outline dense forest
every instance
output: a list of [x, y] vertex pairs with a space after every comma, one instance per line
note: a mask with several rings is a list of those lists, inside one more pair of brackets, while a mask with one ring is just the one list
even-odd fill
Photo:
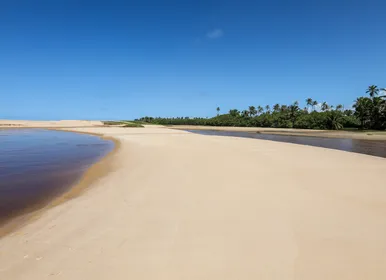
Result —
[[217, 116], [210, 118], [198, 118], [180, 117], [174, 118], [148, 117], [144, 117], [136, 121], [154, 124], [169, 125], [197, 125], [220, 126], [261, 127], [288, 128], [319, 129], [330, 129], [337, 130], [345, 128], [352, 128], [382, 130], [386, 130], [386, 89], [381, 89], [374, 85], [368, 87], [366, 92], [367, 96], [357, 98], [351, 108], [345, 108], [341, 105], [332, 106], [325, 102], [320, 103], [308, 97], [305, 101], [306, 106], [302, 109], [297, 101], [289, 105], [276, 104], [271, 107], [270, 105], [263, 106], [250, 106], [245, 110], [232, 109], [227, 114], [220, 114], [221, 108], [217, 107]]

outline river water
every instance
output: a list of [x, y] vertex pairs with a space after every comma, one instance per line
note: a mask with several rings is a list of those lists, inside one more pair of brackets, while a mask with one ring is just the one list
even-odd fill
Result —
[[241, 137], [284, 142], [291, 143], [321, 147], [346, 151], [364, 154], [386, 158], [386, 141], [372, 140], [349, 139], [343, 138], [332, 138], [320, 137], [300, 136], [280, 135], [272, 134], [266, 134], [251, 132], [218, 131], [210, 130], [188, 130], [189, 132], [207, 135]]
[[66, 191], [77, 182], [88, 167], [103, 157], [113, 149], [114, 143], [96, 136], [60, 131], [33, 129], [0, 129], [0, 225], [7, 220], [22, 213], [27, 209], [33, 209], [43, 206], [56, 197]]

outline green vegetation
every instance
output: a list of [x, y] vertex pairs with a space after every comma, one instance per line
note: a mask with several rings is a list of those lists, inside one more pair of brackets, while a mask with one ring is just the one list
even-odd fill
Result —
[[[257, 127], [290, 128], [315, 129], [329, 129], [333, 130], [346, 129], [361, 129], [384, 130], [386, 129], [386, 89], [379, 89], [377, 86], [371, 85], [366, 92], [370, 97], [358, 97], [352, 108], [346, 110], [339, 104], [334, 107], [325, 102], [319, 103], [311, 98], [305, 100], [306, 107], [300, 108], [297, 101], [289, 105], [284, 105], [276, 104], [271, 108], [268, 104], [264, 107], [260, 106], [255, 107], [251, 106], [246, 110], [231, 109], [228, 114], [224, 114], [220, 115], [220, 107], [216, 107], [217, 116], [210, 118], [192, 118], [188, 117], [166, 118], [162, 118], [144, 117], [136, 121], [153, 124], [168, 125], [189, 125], [222, 126]], [[381, 91], [385, 95], [378, 95]]]
[[104, 125], [114, 125], [124, 127], [143, 127], [143, 126], [140, 122], [134, 121], [103, 121]]
[[122, 123], [119, 121], [102, 121], [104, 125], [119, 125]]

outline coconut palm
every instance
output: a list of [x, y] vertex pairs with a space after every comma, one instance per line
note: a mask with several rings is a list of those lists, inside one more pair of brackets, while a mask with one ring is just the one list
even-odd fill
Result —
[[353, 114], [353, 110], [347, 109], [345, 110], [344, 111], [344, 115], [348, 116], [352, 116]]
[[343, 119], [343, 117], [341, 113], [336, 111], [330, 111], [332, 112], [328, 112], [327, 121], [327, 126], [329, 129], [338, 130], [342, 129], [343, 127], [343, 123], [342, 125]]
[[218, 107], [216, 108], [217, 112], [217, 117], [219, 115], [220, 111], [220, 107]]
[[281, 105], [280, 109], [280, 113], [281, 111], [282, 113], [287, 111], [288, 107], [287, 105]]
[[231, 109], [229, 112], [229, 116], [230, 115], [234, 117], [236, 117], [240, 115], [240, 114], [239, 110], [235, 109]]
[[312, 106], [313, 102], [312, 98], [307, 98], [306, 101], [307, 107], [308, 107]]
[[258, 114], [264, 113], [263, 112], [264, 110], [262, 106], [261, 108], [260, 104], [257, 108], [257, 110]]
[[330, 108], [330, 106], [326, 103], [328, 102], [323, 102], [321, 106], [321, 110], [324, 112], [329, 110]]
[[253, 106], [249, 106], [249, 115], [252, 116], [256, 116], [257, 112], [256, 108]]
[[295, 101], [293, 104], [288, 107], [289, 113], [289, 119], [290, 119], [292, 123], [292, 127], [296, 126], [295, 125], [295, 123], [299, 114], [300, 109], [298, 105], [299, 105], [298, 101]]
[[353, 107], [355, 110], [354, 115], [358, 117], [361, 123], [362, 130], [365, 126], [367, 122], [368, 123], [370, 120], [371, 111], [372, 105], [372, 101], [370, 98], [366, 97], [358, 97]]
[[372, 98], [378, 95], [379, 91], [379, 89], [376, 85], [372, 85], [370, 86], [369, 86], [366, 92], [367, 93], [368, 93], [371, 98]]
[[313, 100], [312, 105], [311, 103], [313, 111], [315, 111], [315, 106], [319, 105], [317, 104], [319, 103], [315, 100]]
[[270, 113], [270, 107], [271, 106], [267, 105], [265, 107], [266, 112], [269, 113]]
[[343, 105], [339, 104], [336, 106], [336, 110], [340, 111], [341, 110], [343, 109]]
[[241, 112], [241, 116], [244, 118], [248, 118], [250, 114], [251, 113], [247, 110], [244, 110]]
[[280, 108], [280, 104], [276, 103], [278, 104], [276, 104], [273, 106], [273, 110], [276, 112], [279, 112]]

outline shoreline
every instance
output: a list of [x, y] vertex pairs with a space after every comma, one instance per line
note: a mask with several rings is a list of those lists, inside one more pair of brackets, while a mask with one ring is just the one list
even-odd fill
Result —
[[42, 127], [36, 128], [28, 127], [24, 127], [21, 129], [44, 129], [91, 135], [99, 137], [105, 140], [113, 141], [113, 149], [103, 157], [89, 166], [79, 179], [69, 186], [68, 190], [51, 200], [43, 207], [36, 205], [30, 208], [26, 208], [21, 214], [11, 219], [2, 225], [0, 229], [0, 240], [6, 236], [14, 233], [23, 228], [23, 227], [36, 220], [47, 211], [70, 200], [82, 195], [91, 187], [93, 183], [107, 175], [113, 168], [113, 158], [119, 151], [121, 143], [118, 139], [110, 136], [104, 136], [103, 134], [95, 133], [80, 132], [75, 130], [70, 130], [74, 128], [60, 128], [56, 127], [52, 128]]
[[[386, 170], [386, 160], [382, 158], [315, 147], [237, 137], [207, 136], [165, 128], [96, 128], [78, 128], [73, 132], [97, 134], [113, 138], [120, 142], [119, 150], [110, 158], [112, 171], [93, 183], [89, 190], [50, 209], [15, 233], [0, 239], [0, 247], [5, 254], [0, 254], [0, 274], [6, 279], [21, 279], [27, 275], [30, 280], [48, 279], [56, 276], [61, 279], [155, 279], [257, 279], [264, 275], [265, 279], [337, 279], [341, 280], [382, 279], [386, 277], [384, 254], [386, 243], [386, 223], [385, 216], [386, 194], [383, 175]], [[319, 179], [322, 174], [328, 174], [327, 178]]]
[[243, 132], [253, 133], [268, 134], [276, 135], [297, 136], [311, 137], [330, 138], [354, 139], [363, 140], [386, 140], [386, 132], [380, 131], [364, 131], [360, 131], [354, 132], [342, 130], [335, 131], [331, 130], [321, 130], [299, 129], [268, 128], [256, 127], [226, 127], [204, 126], [188, 126], [184, 125], [178, 126], [175, 125], [166, 127], [170, 129], [183, 130], [199, 130], [220, 131]]

